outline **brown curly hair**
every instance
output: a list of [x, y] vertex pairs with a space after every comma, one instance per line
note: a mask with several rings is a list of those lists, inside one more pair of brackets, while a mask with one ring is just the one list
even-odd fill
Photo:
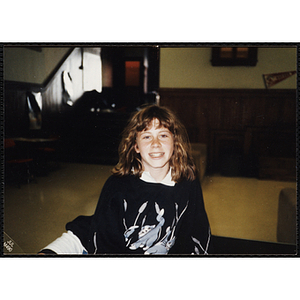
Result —
[[156, 105], [149, 105], [136, 112], [135, 112], [123, 132], [122, 139], [119, 146], [119, 161], [112, 171], [115, 176], [122, 176], [132, 174], [140, 177], [143, 171], [140, 154], [135, 151], [137, 133], [149, 128], [151, 125], [153, 120], [156, 119], [159, 121], [159, 126], [167, 128], [173, 135], [174, 139], [174, 151], [169, 163], [172, 168], [172, 177], [173, 181], [178, 182], [183, 179], [192, 180], [196, 179], [196, 168], [190, 153], [190, 144], [186, 129], [185, 128], [174, 113], [170, 110], [168, 108]]

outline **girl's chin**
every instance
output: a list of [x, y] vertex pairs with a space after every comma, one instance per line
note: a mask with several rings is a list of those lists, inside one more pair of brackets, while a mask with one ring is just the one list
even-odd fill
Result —
[[143, 166], [143, 170], [145, 171], [152, 172], [150, 171], [160, 172], [158, 171], [164, 172], [169, 170], [169, 164], [167, 163], [158, 163], [156, 164], [154, 163], [150, 165], [148, 164], [145, 169], [145, 166]]

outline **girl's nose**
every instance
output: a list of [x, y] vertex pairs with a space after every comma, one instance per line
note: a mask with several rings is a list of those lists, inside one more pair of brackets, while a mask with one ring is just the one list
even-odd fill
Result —
[[152, 143], [152, 145], [150, 146], [155, 147], [159, 147], [161, 144], [158, 138], [153, 138]]

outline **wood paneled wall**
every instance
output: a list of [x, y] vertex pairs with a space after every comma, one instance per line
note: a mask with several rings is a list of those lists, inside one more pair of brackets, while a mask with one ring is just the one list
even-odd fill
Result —
[[[235, 163], [237, 171], [233, 171], [234, 175], [257, 176], [263, 171], [260, 161], [264, 161], [268, 158], [273, 159], [275, 165], [279, 159], [291, 159], [295, 164], [296, 138], [296, 90], [252, 90], [238, 89], [234, 90], [224, 89], [160, 89], [160, 104], [171, 108], [179, 117], [187, 129], [191, 143], [207, 143], [207, 171], [218, 172], [224, 169], [228, 173]], [[285, 180], [295, 177], [295, 168], [286, 169], [283, 165], [281, 173], [290, 175], [280, 178]], [[278, 173], [278, 167], [271, 166], [273, 174]], [[225, 162], [231, 160], [226, 166]]]
[[236, 89], [170, 89], [164, 88], [159, 90], [160, 96], [160, 104], [171, 108], [179, 117], [186, 127], [190, 136], [191, 142], [209, 143], [211, 130], [245, 130], [249, 126], [258, 128], [273, 127], [277, 127], [287, 129], [294, 129], [296, 125], [296, 90], [288, 90]]

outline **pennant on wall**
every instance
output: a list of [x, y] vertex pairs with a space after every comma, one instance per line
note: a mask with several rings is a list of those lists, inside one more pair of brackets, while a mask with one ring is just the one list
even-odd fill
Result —
[[263, 77], [266, 88], [268, 88], [275, 85], [276, 84], [282, 81], [295, 74], [296, 74], [296, 71], [289, 71], [287, 72], [274, 73], [268, 74], [263, 74]]

